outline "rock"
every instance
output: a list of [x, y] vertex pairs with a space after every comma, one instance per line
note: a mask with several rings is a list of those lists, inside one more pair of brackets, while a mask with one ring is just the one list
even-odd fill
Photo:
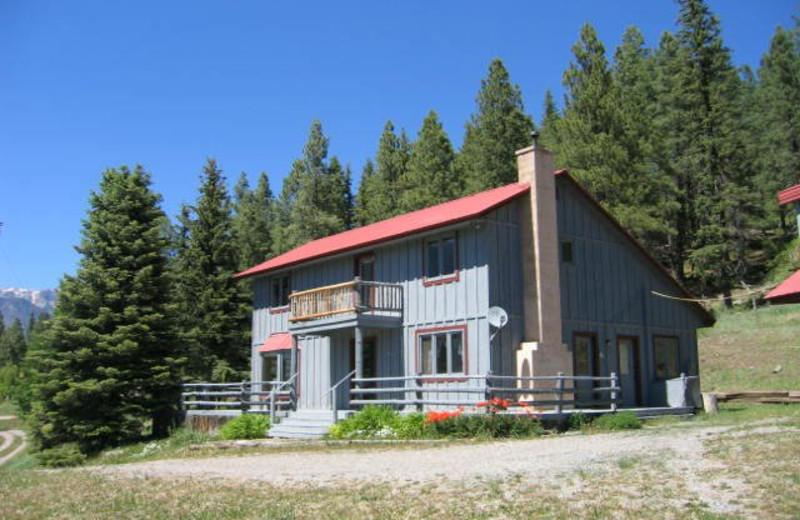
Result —
[[773, 368], [772, 372], [775, 374], [776, 374], [782, 371], [782, 365], [777, 365]]

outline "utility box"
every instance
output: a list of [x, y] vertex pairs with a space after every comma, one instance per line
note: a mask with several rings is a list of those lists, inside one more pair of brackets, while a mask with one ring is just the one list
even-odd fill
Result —
[[702, 406], [702, 397], [700, 391], [699, 380], [699, 376], [686, 376], [682, 373], [680, 377], [672, 379], [666, 381], [666, 387], [667, 403], [670, 408], [682, 408], [689, 407], [696, 408]]

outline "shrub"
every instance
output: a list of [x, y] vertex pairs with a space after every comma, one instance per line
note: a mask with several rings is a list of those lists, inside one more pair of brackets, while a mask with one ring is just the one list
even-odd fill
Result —
[[426, 419], [424, 415], [420, 413], [413, 413], [406, 415], [401, 415], [396, 418], [393, 427], [397, 437], [404, 440], [424, 438], [429, 435], [429, 430], [426, 423]]
[[574, 412], [569, 415], [568, 424], [568, 430], [583, 430], [590, 422], [588, 417], [585, 413], [581, 412]]
[[460, 438], [516, 438], [540, 435], [543, 430], [540, 422], [537, 418], [526, 416], [517, 416], [509, 414], [490, 414], [486, 415], [464, 415], [430, 423], [429, 426], [438, 437]]
[[52, 448], [43, 450], [35, 454], [36, 458], [41, 465], [45, 467], [55, 468], [76, 466], [82, 464], [86, 459], [86, 455], [81, 452], [76, 444], [71, 443]]
[[627, 411], [625, 412], [621, 412], [602, 415], [592, 422], [592, 427], [598, 430], [607, 431], [620, 430], [637, 429], [641, 428], [641, 422], [634, 412]]
[[389, 437], [395, 436], [395, 432], [394, 427], [400, 415], [394, 410], [386, 406], [380, 406], [368, 405], [360, 411], [335, 425], [329, 430], [329, 435], [335, 439], [356, 438]]
[[252, 414], [243, 414], [229, 421], [223, 425], [219, 432], [219, 438], [226, 440], [253, 439], [265, 437], [270, 425], [268, 416]]

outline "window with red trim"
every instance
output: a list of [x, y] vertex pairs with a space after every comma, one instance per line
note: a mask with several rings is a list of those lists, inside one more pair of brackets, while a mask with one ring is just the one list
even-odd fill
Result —
[[418, 336], [418, 355], [420, 374], [425, 375], [441, 376], [446, 375], [464, 375], [464, 341], [462, 328], [453, 330], [446, 330], [438, 332], [422, 333]]

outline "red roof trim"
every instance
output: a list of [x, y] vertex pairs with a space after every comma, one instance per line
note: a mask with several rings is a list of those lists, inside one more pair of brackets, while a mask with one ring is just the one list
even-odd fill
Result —
[[259, 349], [260, 353], [272, 352], [277, 351], [290, 349], [292, 341], [290, 333], [275, 333], [270, 335], [264, 343]]
[[[557, 176], [569, 180], [574, 187], [600, 212], [611, 222], [613, 226], [625, 236], [644, 256], [648, 261], [656, 267], [675, 285], [685, 298], [696, 299], [696, 296], [689, 291], [658, 261], [651, 254], [633, 235], [620, 224], [618, 220], [603, 207], [577, 180], [572, 177], [566, 169], [561, 169], [553, 173]], [[698, 302], [691, 302], [703, 315], [708, 326], [713, 325], [716, 321], [713, 315]]]
[[799, 270], [790, 276], [766, 295], [765, 298], [773, 303], [779, 304], [784, 303], [800, 303], [800, 270]]
[[783, 205], [791, 203], [800, 201], [800, 184], [794, 186], [784, 190], [778, 193], [778, 200], [780, 205]]
[[479, 217], [519, 196], [529, 192], [529, 184], [514, 183], [392, 218], [310, 242], [235, 275], [235, 278], [244, 278], [262, 274], [317, 259], [353, 250], [372, 246], [376, 244], [443, 227]]

